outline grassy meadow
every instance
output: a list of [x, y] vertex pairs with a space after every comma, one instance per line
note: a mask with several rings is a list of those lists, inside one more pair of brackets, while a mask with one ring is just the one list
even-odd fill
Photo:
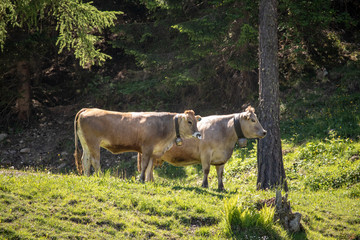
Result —
[[256, 191], [256, 141], [251, 139], [246, 148], [240, 149], [236, 148], [230, 160], [225, 167], [224, 184], [228, 192], [217, 192], [216, 169], [211, 169], [208, 189], [201, 188], [202, 174], [200, 166], [177, 168], [166, 164], [155, 170], [155, 183], [139, 183], [136, 179], [137, 173], [127, 174], [128, 178], [124, 179], [115, 176], [115, 170], [107, 170], [103, 176], [83, 177], [72, 173], [54, 174], [41, 171], [20, 171], [0, 169], [0, 239], [317, 239], [360, 239], [360, 121], [359, 117], [360, 95], [348, 93], [340, 87], [329, 95], [320, 88], [304, 92], [298, 91], [296, 96], [282, 101], [282, 119], [281, 124], [283, 156], [289, 189], [289, 199], [293, 212], [301, 212], [304, 231], [294, 234], [288, 233], [272, 220], [274, 212], [270, 207], [258, 210], [254, 207], [258, 201], [275, 197], [275, 190]]

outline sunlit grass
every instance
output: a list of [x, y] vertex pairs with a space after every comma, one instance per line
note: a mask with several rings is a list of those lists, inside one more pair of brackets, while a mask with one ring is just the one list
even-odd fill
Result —
[[162, 167], [155, 170], [155, 183], [140, 183], [136, 180], [137, 176], [135, 166], [124, 163], [117, 169], [106, 170], [102, 176], [52, 175], [46, 171], [28, 172], [0, 170], [0, 239], [230, 239], [360, 239], [360, 233], [360, 127], [359, 111], [360, 101], [359, 94], [351, 94], [340, 92], [327, 97], [318, 88], [282, 104], [283, 113], [281, 123], [283, 159], [289, 188], [288, 197], [293, 211], [302, 213], [302, 225], [306, 231], [295, 234], [286, 233], [278, 224], [271, 221], [273, 208], [265, 208], [259, 211], [253, 207], [257, 201], [271, 198], [275, 196], [274, 190], [256, 191], [257, 169], [257, 147], [256, 140], [249, 140], [247, 147], [242, 149], [236, 148], [231, 158], [225, 166], [224, 185], [227, 192], [218, 192], [215, 166], [210, 168], [208, 189], [201, 188], [203, 173], [200, 165], [178, 168], [165, 163]]

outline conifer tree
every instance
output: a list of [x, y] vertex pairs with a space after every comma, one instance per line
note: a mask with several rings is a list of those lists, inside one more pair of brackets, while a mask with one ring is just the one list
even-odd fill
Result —
[[[50, 36], [53, 32], [57, 32], [57, 39], [55, 44], [59, 47], [59, 54], [65, 49], [71, 51], [82, 67], [88, 67], [95, 64], [101, 65], [105, 60], [111, 57], [97, 49], [96, 45], [101, 39], [100, 35], [104, 29], [108, 28], [114, 25], [117, 14], [121, 14], [121, 12], [109, 11], [100, 11], [90, 3], [79, 0], [24, 0], [20, 1], [2, 0], [0, 6], [0, 48], [2, 53], [10, 44], [14, 48], [17, 53], [14, 60], [18, 74], [17, 76], [19, 97], [17, 103], [18, 118], [22, 120], [27, 120], [30, 116], [30, 110], [31, 92], [29, 70], [31, 59], [29, 51], [37, 51], [40, 49], [28, 49], [30, 45], [23, 41], [24, 38], [29, 38], [29, 41], [35, 41], [29, 37], [48, 30]], [[18, 43], [6, 40], [13, 34], [17, 35], [20, 31], [22, 34]]]
[[100, 34], [104, 29], [115, 25], [116, 15], [122, 12], [108, 11], [100, 11], [89, 3], [85, 3], [79, 0], [29, 0], [19, 1], [3, 0], [0, 9], [0, 46], [2, 51], [6, 45], [6, 40], [9, 28], [21, 28], [30, 31], [43, 31], [39, 27], [39, 22], [45, 19], [50, 19], [49, 24], [54, 20], [58, 34], [56, 44], [59, 48], [59, 54], [65, 49], [74, 51], [75, 57], [80, 60], [80, 65], [84, 67], [87, 65], [100, 64], [111, 57], [95, 48], [95, 44], [101, 40]]
[[143, 79], [139, 78], [138, 81], [145, 87], [147, 82], [151, 81], [151, 91], [153, 92], [159, 89], [160, 96], [173, 96], [169, 100], [179, 99], [179, 102], [183, 102], [185, 93], [191, 91], [194, 96], [203, 94], [202, 102], [214, 102], [213, 96], [222, 96], [222, 100], [228, 100], [228, 107], [238, 110], [250, 91], [246, 91], [250, 85], [256, 89], [256, 76], [252, 82], [243, 84], [244, 76], [256, 69], [257, 63], [257, 27], [255, 26], [257, 14], [251, 14], [251, 9], [256, 10], [254, 1], [245, 1], [241, 2], [233, 0], [227, 1], [171, 1], [139, 0], [146, 8], [147, 14], [143, 14], [148, 18], [139, 19], [119, 25], [117, 32], [119, 38], [114, 42], [114, 46], [123, 49], [126, 54], [134, 56], [139, 68], [148, 73]]

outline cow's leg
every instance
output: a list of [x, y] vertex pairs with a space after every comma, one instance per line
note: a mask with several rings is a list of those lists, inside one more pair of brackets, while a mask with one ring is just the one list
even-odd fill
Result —
[[154, 181], [153, 176], [153, 167], [154, 165], [153, 161], [154, 162], [153, 158], [150, 158], [145, 174], [145, 181]]
[[86, 176], [90, 176], [90, 167], [91, 169], [90, 154], [86, 151], [84, 149], [82, 156], [82, 163], [85, 177]]
[[90, 176], [90, 172], [91, 164], [90, 159], [91, 155], [87, 144], [84, 140], [80, 138], [80, 141], [83, 149], [83, 153], [81, 159], [82, 161], [82, 165], [85, 177], [86, 176]]
[[210, 159], [210, 157], [206, 157], [203, 161], [203, 159], [201, 159], [203, 174], [204, 174], [202, 185], [202, 187], [207, 188], [208, 188], [208, 176], [210, 169], [210, 160], [206, 160], [209, 159]]
[[101, 174], [100, 156], [100, 148], [98, 147], [91, 156], [90, 161], [91, 159], [91, 164], [93, 167], [96, 175], [97, 173], [97, 175]]
[[145, 181], [145, 174], [150, 161], [150, 155], [149, 153], [145, 153], [143, 152], [141, 159], [141, 170], [140, 181], [143, 182]]
[[224, 167], [225, 164], [221, 165], [216, 166], [218, 181], [218, 190], [220, 191], [224, 191], [223, 179], [223, 175]]
[[150, 178], [149, 176], [150, 180], [150, 181], [154, 182], [154, 176], [153, 175], [155, 163], [156, 160], [153, 160], [152, 163], [152, 167], [150, 173]]
[[81, 144], [83, 148], [83, 152], [82, 161], [83, 165], [84, 173], [86, 176], [90, 176], [91, 165], [92, 165], [95, 171], [95, 173], [99, 173], [101, 171], [100, 164], [100, 149], [99, 140], [95, 140], [90, 139], [85, 136], [85, 137], [81, 134], [79, 137]]

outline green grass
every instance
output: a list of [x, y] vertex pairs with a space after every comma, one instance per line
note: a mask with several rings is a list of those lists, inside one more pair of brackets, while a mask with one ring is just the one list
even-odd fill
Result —
[[289, 198], [293, 210], [301, 213], [305, 232], [291, 235], [283, 231], [280, 226], [258, 219], [269, 219], [269, 215], [264, 215], [253, 207], [258, 200], [275, 197], [274, 191], [256, 191], [256, 145], [249, 144], [249, 149], [236, 149], [231, 159], [225, 168], [224, 182], [227, 193], [217, 192], [216, 171], [212, 167], [209, 178], [209, 189], [200, 188], [202, 176], [199, 166], [180, 168], [182, 177], [171, 178], [173, 174], [180, 169], [166, 165], [155, 171], [156, 183], [140, 184], [134, 177], [124, 180], [110, 175], [110, 171], [101, 177], [87, 177], [72, 175], [57, 175], [40, 172], [23, 172], [0, 169], [0, 239], [114, 239], [230, 239], [260, 239], [264, 237], [268, 239], [358, 239], [360, 235], [360, 182], [353, 177], [358, 175], [359, 159], [349, 161], [349, 157], [359, 154], [360, 144], [349, 140], [330, 136], [322, 141], [312, 141], [299, 145], [283, 142], [284, 163], [290, 189]]
[[125, 163], [115, 169], [110, 169], [102, 176], [83, 177], [71, 174], [58, 175], [41, 172], [28, 172], [0, 169], [0, 239], [292, 239], [360, 239], [360, 115], [359, 111], [360, 97], [358, 93], [350, 94], [344, 83], [352, 83], [357, 75], [350, 72], [345, 75], [345, 79], [332, 89], [316, 86], [310, 90], [296, 92], [295, 97], [283, 98], [281, 125], [283, 158], [289, 189], [289, 199], [292, 209], [302, 214], [303, 232], [295, 234], [286, 233], [278, 224], [271, 221], [274, 209], [268, 208], [260, 211], [255, 208], [257, 201], [274, 197], [275, 191], [256, 191], [257, 165], [256, 158], [257, 146], [255, 140], [248, 141], [247, 148], [235, 150], [229, 162], [225, 165], [224, 184], [228, 192], [218, 192], [216, 172], [212, 166], [209, 176], [209, 189], [200, 188], [203, 176], [201, 166], [191, 166], [183, 168], [174, 167], [165, 163], [162, 167], [155, 170], [155, 183], [139, 183], [136, 179], [136, 168]]
[[176, 239], [195, 236], [201, 232], [212, 236], [219, 233], [217, 229], [222, 217], [218, 205], [225, 195], [212, 191], [205, 191], [201, 189], [187, 189], [182, 186], [172, 185], [141, 184], [137, 182], [123, 180], [109, 176], [88, 178], [71, 175], [56, 175], [40, 173], [29, 173], [9, 171], [3, 171], [0, 175], [0, 235], [7, 239], [67, 238], [102, 239], [144, 238], [166, 239], [171, 238]]
[[[360, 150], [360, 144], [333, 136], [315, 144], [318, 148], [308, 144], [299, 145], [283, 144], [285, 152], [284, 161], [290, 187], [289, 198], [293, 210], [301, 213], [305, 232], [292, 235], [286, 232], [277, 224], [271, 222], [272, 208], [259, 211], [253, 208], [258, 200], [275, 197], [274, 191], [256, 191], [256, 145], [248, 144], [250, 149], [236, 149], [231, 160], [226, 166], [224, 180], [228, 193], [217, 192], [217, 182], [215, 170], [211, 170], [209, 179], [210, 189], [200, 188], [202, 176], [198, 166], [182, 168], [182, 178], [167, 177], [178, 168], [166, 166], [156, 171], [156, 183], [141, 184], [133, 177], [127, 180], [111, 176], [109, 172], [100, 177], [87, 177], [72, 175], [56, 175], [39, 172], [25, 172], [6, 170], [1, 170], [0, 179], [0, 237], [4, 239], [137, 239], [302, 239], [358, 239], [360, 235], [360, 183], [353, 182], [352, 178], [346, 178], [341, 185], [322, 184], [315, 188], [308, 184], [308, 179], [316, 179], [322, 174], [317, 174], [324, 166], [320, 156], [332, 159], [334, 168], [343, 165], [343, 161]], [[294, 170], [294, 163], [299, 162], [305, 155], [308, 159], [304, 164], [298, 165], [296, 174]], [[350, 162], [344, 169], [351, 169], [359, 164], [360, 159]], [[345, 170], [340, 176], [351, 172]], [[167, 175], [162, 174], [166, 169]]]

